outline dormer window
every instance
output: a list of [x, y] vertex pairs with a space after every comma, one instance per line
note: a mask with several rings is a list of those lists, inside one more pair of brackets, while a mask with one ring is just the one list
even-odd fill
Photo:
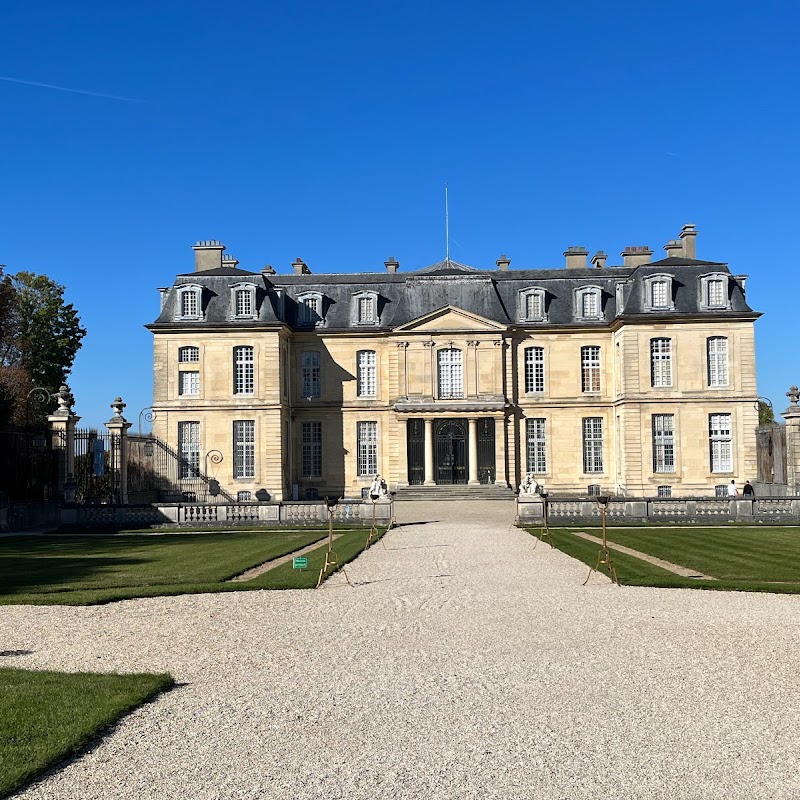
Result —
[[660, 274], [647, 277], [644, 282], [645, 300], [645, 308], [648, 310], [674, 310], [674, 303], [672, 295], [672, 278], [670, 275]]
[[353, 320], [356, 325], [375, 325], [378, 321], [378, 298], [376, 293], [372, 292], [360, 292], [353, 297], [354, 304], [353, 309]]
[[520, 294], [520, 305], [519, 312], [521, 321], [537, 322], [546, 321], [545, 294], [545, 290], [540, 288], [523, 290]]
[[307, 293], [298, 297], [297, 301], [298, 305], [298, 324], [305, 326], [314, 326], [318, 325], [323, 321], [322, 312], [322, 295], [318, 293]]
[[231, 303], [232, 317], [236, 319], [254, 319], [256, 316], [256, 287], [251, 284], [241, 284], [236, 284], [231, 287]]
[[588, 320], [600, 320], [602, 317], [602, 304], [601, 289], [598, 287], [583, 287], [575, 291], [575, 314], [579, 319]]
[[729, 283], [727, 274], [722, 273], [709, 274], [701, 277], [701, 307], [709, 309], [725, 309], [730, 308], [730, 302], [728, 290]]
[[202, 288], [198, 285], [185, 285], [178, 288], [177, 307], [177, 318], [181, 320], [202, 320]]

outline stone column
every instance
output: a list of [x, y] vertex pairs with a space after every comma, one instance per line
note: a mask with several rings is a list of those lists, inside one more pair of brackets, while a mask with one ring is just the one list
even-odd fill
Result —
[[[510, 484], [506, 466], [507, 462], [506, 445], [508, 444], [512, 457], [516, 450], [513, 441], [515, 430], [513, 426], [513, 421], [504, 416], [495, 418], [495, 451], [496, 473], [495, 484], [506, 487]], [[512, 473], [510, 477], [512, 484], [517, 480], [513, 462], [509, 458]], [[508, 428], [510, 423], [512, 427], [509, 432]]]
[[468, 483], [474, 485], [479, 483], [478, 474], [478, 465], [477, 418], [469, 418], [468, 423], [468, 472], [469, 476]]
[[47, 418], [50, 426], [53, 448], [61, 452], [62, 456], [59, 465], [59, 498], [66, 503], [73, 503], [75, 498], [74, 460], [75, 452], [75, 429], [80, 417], [74, 414], [72, 410], [74, 398], [66, 384], [61, 386], [59, 390], [54, 396], [58, 402], [58, 409]]
[[[109, 462], [111, 473], [117, 485], [114, 495], [114, 499], [117, 504], [126, 505], [128, 501], [127, 468], [127, 453], [128, 449], [127, 431], [133, 425], [122, 416], [122, 411], [126, 406], [121, 397], [116, 397], [114, 401], [110, 406], [114, 411], [114, 415], [108, 422], [104, 423], [111, 433], [112, 437], [109, 450]], [[114, 436], [118, 438], [118, 448], [114, 446]]]
[[787, 490], [790, 495], [800, 495], [800, 406], [797, 405], [800, 398], [800, 389], [793, 385], [786, 394], [790, 401], [790, 405], [781, 415], [786, 421], [786, 453], [787, 467], [786, 474]]
[[434, 459], [433, 424], [433, 419], [425, 419], [425, 455], [424, 466], [425, 476], [424, 485], [435, 485], [434, 474]]

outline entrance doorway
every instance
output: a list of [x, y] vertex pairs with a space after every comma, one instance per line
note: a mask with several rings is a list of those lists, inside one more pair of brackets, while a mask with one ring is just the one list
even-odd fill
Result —
[[463, 420], [444, 420], [435, 424], [434, 429], [435, 480], [437, 484], [467, 484], [467, 427]]

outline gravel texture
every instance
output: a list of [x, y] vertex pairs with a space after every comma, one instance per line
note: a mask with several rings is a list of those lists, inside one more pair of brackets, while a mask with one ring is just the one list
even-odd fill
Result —
[[171, 672], [182, 685], [129, 716], [94, 749], [18, 795], [29, 800], [277, 798], [285, 799], [488, 798], [670, 798], [771, 799], [800, 797], [799, 596], [617, 587], [600, 575], [581, 587], [588, 568], [513, 527], [513, 504], [491, 503], [398, 503], [399, 528], [346, 568], [355, 588], [336, 575], [318, 591], [259, 592], [142, 599], [89, 608], [0, 607], [0, 650], [33, 650], [33, 655], [2, 658], [3, 665], [68, 670]]

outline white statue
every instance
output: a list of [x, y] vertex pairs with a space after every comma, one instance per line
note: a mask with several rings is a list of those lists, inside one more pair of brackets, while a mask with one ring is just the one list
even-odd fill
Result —
[[520, 495], [530, 495], [539, 494], [541, 490], [540, 485], [532, 473], [527, 473], [520, 485]]
[[371, 499], [376, 500], [388, 496], [388, 488], [386, 483], [380, 475], [376, 475], [373, 482], [370, 487], [369, 494]]

